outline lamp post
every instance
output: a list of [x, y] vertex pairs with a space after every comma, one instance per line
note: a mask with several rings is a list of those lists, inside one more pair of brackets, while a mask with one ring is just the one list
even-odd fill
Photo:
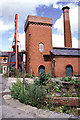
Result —
[[22, 68], [23, 80], [24, 90], [25, 92], [25, 82], [24, 71], [23, 64], [23, 60], [22, 63]]

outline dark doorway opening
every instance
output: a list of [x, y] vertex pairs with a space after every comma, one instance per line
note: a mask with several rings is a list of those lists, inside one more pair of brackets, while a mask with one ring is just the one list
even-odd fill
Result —
[[73, 69], [71, 65], [67, 65], [66, 68], [66, 77], [74, 75], [73, 74]]
[[42, 65], [40, 65], [39, 68], [38, 73], [43, 72], [45, 72], [45, 67]]

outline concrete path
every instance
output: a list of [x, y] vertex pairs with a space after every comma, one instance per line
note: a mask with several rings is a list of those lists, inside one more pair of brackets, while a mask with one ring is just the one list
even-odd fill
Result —
[[[0, 95], [3, 95], [0, 97], [2, 101], [0, 101], [1, 102], [3, 103], [1, 105], [0, 103], [0, 108], [2, 115], [0, 113], [0, 116], [2, 116], [2, 118], [52, 118], [56, 119], [55, 118], [60, 120], [61, 117], [61, 120], [65, 120], [66, 117], [66, 120], [80, 120], [80, 116], [76, 116], [62, 113], [58, 113], [46, 110], [37, 109], [36, 107], [31, 107], [33, 106], [23, 104], [21, 103], [17, 100], [15, 100], [10, 96], [8, 87], [11, 87], [12, 83], [16, 81], [17, 80], [15, 80], [11, 78], [11, 79], [9, 78], [8, 80], [7, 79], [3, 78], [2, 80], [4, 80], [4, 81], [6, 80], [8, 81], [6, 81], [6, 85], [7, 86], [3, 85], [3, 89], [4, 91], [1, 91], [1, 89], [0, 90], [1, 92], [0, 93]], [[1, 79], [1, 78], [0, 76], [0, 81]], [[5, 82], [2, 83], [5, 84]], [[5, 90], [4, 89], [5, 87]]]

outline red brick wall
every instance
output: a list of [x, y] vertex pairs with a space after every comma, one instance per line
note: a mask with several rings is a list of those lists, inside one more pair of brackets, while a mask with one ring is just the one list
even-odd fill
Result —
[[[38, 69], [40, 65], [46, 66], [45, 67], [46, 72], [50, 72], [51, 74], [51, 61], [44, 61], [44, 59], [43, 55], [47, 55], [51, 54], [49, 53], [52, 48], [52, 29], [51, 25], [47, 24], [30, 23], [29, 23], [28, 27], [26, 31], [25, 40], [26, 47], [27, 57], [27, 71], [30, 75], [31, 74], [30, 70], [31, 71], [32, 68], [32, 73], [34, 72], [34, 75], [37, 76], [38, 76]], [[44, 45], [44, 51], [42, 52], [39, 51], [39, 43], [43, 43]], [[46, 19], [45, 17], [44, 19]], [[30, 37], [29, 35], [30, 33]]]
[[73, 69], [73, 76], [76, 74], [80, 74], [79, 71], [79, 58], [77, 57], [72, 57], [66, 56], [68, 57], [64, 56], [56, 56], [55, 59], [55, 64], [54, 71], [54, 75], [57, 77], [61, 77], [66, 76], [66, 67], [67, 65], [71, 65]]

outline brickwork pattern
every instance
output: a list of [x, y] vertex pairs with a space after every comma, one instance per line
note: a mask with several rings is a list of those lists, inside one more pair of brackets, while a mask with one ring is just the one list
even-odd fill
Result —
[[66, 76], [66, 67], [67, 65], [71, 65], [73, 69], [73, 76], [76, 74], [80, 74], [79, 71], [79, 58], [77, 57], [73, 57], [69, 56], [65, 57], [67, 56], [56, 56], [55, 58], [55, 62], [54, 75], [57, 77], [61, 77]]

